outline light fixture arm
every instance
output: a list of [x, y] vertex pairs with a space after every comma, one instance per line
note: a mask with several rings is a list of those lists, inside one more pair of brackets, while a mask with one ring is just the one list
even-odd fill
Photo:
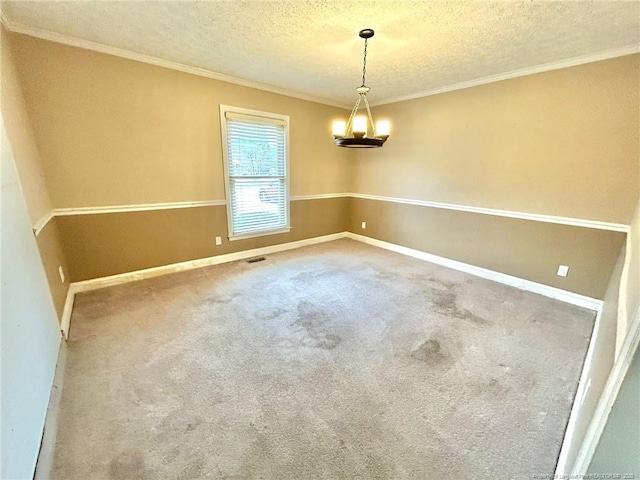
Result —
[[366, 94], [365, 94], [360, 97], [364, 99], [364, 100], [368, 116], [369, 124], [370, 124], [371, 132], [375, 132], [375, 124], [374, 124], [369, 104], [367, 99]]
[[353, 108], [347, 122], [345, 130], [347, 132], [352, 132], [353, 120], [359, 108], [362, 97], [361, 95], [360, 95]]
[[368, 87], [360, 87], [356, 90], [358, 90], [359, 96], [352, 110], [346, 125], [345, 131], [353, 134], [352, 130], [353, 124], [353, 120], [358, 111], [362, 101], [363, 101], [366, 108], [368, 120], [368, 124], [371, 132], [375, 132], [375, 127], [367, 97], [366, 95], [369, 89]]

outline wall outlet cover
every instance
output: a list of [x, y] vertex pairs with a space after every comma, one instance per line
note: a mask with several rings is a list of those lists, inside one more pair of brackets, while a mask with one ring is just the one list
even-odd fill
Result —
[[65, 283], [65, 274], [62, 266], [59, 266], [58, 268], [58, 272], [62, 283]]
[[217, 246], [222, 245], [222, 240], [220, 236], [216, 236], [215, 239], [216, 244]]
[[361, 224], [361, 228], [364, 229], [366, 229], [366, 222], [363, 221]]
[[557, 272], [557, 275], [562, 277], [566, 277], [568, 275], [569, 267], [570, 266], [563, 265], [559, 265]]

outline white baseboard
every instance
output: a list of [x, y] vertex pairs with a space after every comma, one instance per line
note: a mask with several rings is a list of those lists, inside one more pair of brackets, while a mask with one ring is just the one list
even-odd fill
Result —
[[59, 412], [64, 382], [64, 376], [66, 365], [67, 352], [66, 350], [67, 346], [65, 342], [61, 341], [59, 352], [57, 359], [54, 377], [46, 414], [42, 438], [35, 469], [33, 480], [47, 480], [51, 478], [51, 471], [53, 467], [55, 447], [58, 429]]
[[145, 279], [176, 272], [220, 264], [297, 248], [330, 241], [345, 237], [345, 232], [338, 233], [291, 242], [226, 254], [182, 262], [104, 277], [72, 283], [76, 293]]
[[356, 240], [375, 246], [413, 257], [450, 268], [511, 286], [523, 290], [529, 291], [567, 303], [597, 311], [601, 309], [603, 301], [546, 285], [475, 266], [391, 243], [375, 239], [358, 234], [347, 232], [347, 237]]
[[[381, 248], [467, 273], [578, 306], [598, 311], [593, 331], [597, 333], [603, 305], [603, 301], [535, 282], [497, 272], [446, 258], [350, 232], [342, 232], [303, 240], [189, 261], [73, 283], [70, 286], [64, 308], [62, 322], [62, 331], [65, 339], [68, 339], [73, 302], [75, 293], [93, 290], [172, 273], [225, 263], [335, 240], [342, 238], [348, 238]], [[592, 359], [595, 336], [591, 337], [588, 349], [571, 413], [561, 452], [565, 450], [565, 444], [570, 441], [580, 408], [581, 400]], [[638, 330], [638, 318], [633, 326]], [[595, 438], [595, 433], [591, 436]]]
[[533, 292], [571, 304], [597, 311], [601, 309], [602, 301], [556, 288], [438, 256], [417, 250], [349, 232], [338, 233], [291, 242], [232, 253], [156, 267], [104, 277], [72, 283], [69, 289], [62, 316], [61, 327], [64, 338], [68, 340], [74, 297], [76, 293], [103, 288], [181, 271], [210, 266], [293, 249], [343, 238], [348, 238], [433, 263], [525, 290]]
[[600, 324], [602, 320], [602, 307], [598, 311], [589, 343], [577, 389], [572, 406], [556, 466], [555, 474], [559, 479], [563, 475], [568, 475], [570, 470], [569, 459], [569, 454], [572, 446], [576, 439], [574, 438], [575, 434], [576, 425], [581, 416], [583, 416], [582, 407], [584, 398], [590, 386], [590, 377], [595, 347], [598, 340], [598, 334], [600, 330]]
[[630, 328], [627, 333], [619, 355], [608, 378], [603, 392], [584, 440], [576, 461], [571, 472], [571, 478], [584, 478], [591, 463], [595, 452], [621, 387], [640, 343], [640, 310], [636, 310], [635, 316]]
[[587, 386], [596, 341], [602, 314], [603, 301], [535, 282], [478, 267], [387, 242], [382, 241], [354, 233], [348, 232], [346, 237], [375, 246], [410, 256], [484, 278], [545, 296], [571, 304], [597, 311], [593, 332], [594, 333], [590, 339], [588, 348], [571, 411], [560, 454], [556, 472], [562, 474], [567, 468], [566, 462], [569, 446], [573, 440], [575, 426], [580, 415], [583, 395]]
[[68, 340], [72, 312], [75, 294], [82, 292], [103, 288], [182, 271], [220, 264], [302, 247], [335, 240], [346, 237], [346, 232], [337, 233], [291, 242], [237, 252], [177, 263], [130, 272], [99, 278], [71, 283], [66, 299], [61, 322], [61, 328], [64, 338]]
[[68, 290], [65, 302], [63, 309], [61, 320], [61, 333], [65, 340], [68, 340], [69, 329], [70, 325], [71, 317], [73, 308], [74, 298], [76, 291], [73, 283], [71, 283]]

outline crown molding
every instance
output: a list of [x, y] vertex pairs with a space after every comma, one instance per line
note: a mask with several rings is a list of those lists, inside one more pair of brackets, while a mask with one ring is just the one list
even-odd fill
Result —
[[2, 15], [1, 21], [9, 31], [34, 37], [53, 42], [115, 56], [199, 76], [255, 89], [344, 109], [350, 108], [338, 102], [288, 89], [236, 77], [155, 57], [138, 53], [128, 50], [70, 36], [15, 22]]
[[633, 45], [616, 49], [571, 58], [516, 70], [499, 74], [482, 77], [472, 80], [427, 90], [411, 94], [394, 97], [370, 104], [372, 107], [401, 102], [459, 90], [515, 78], [586, 64], [633, 54], [640, 53], [640, 45]]
[[[54, 42], [116, 56], [149, 64], [238, 85], [344, 109], [351, 109], [351, 104], [345, 104], [327, 99], [287, 89], [240, 78], [147, 55], [138, 53], [124, 49], [82, 39], [11, 21], [0, 10], [0, 20], [7, 30], [16, 33], [23, 34]], [[423, 91], [412, 94], [398, 96], [371, 103], [372, 107], [396, 103], [478, 86], [515, 78], [614, 58], [633, 54], [640, 53], [640, 45], [632, 45], [624, 47], [576, 57], [511, 71]]]

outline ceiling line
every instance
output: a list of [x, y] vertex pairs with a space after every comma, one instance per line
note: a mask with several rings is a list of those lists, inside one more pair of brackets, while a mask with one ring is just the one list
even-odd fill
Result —
[[439, 94], [473, 87], [525, 76], [581, 65], [624, 56], [633, 54], [640, 53], [640, 45], [629, 46], [571, 58], [520, 69], [498, 74], [482, 77], [476, 79], [418, 92], [413, 94], [404, 95], [395, 97], [372, 104], [372, 107], [400, 102]]
[[[137, 61], [212, 79], [282, 95], [349, 110], [352, 106], [327, 99], [271, 85], [244, 79], [143, 54], [138, 53], [128, 50], [70, 36], [12, 21], [0, 13], [0, 20], [9, 31], [22, 34], [66, 45]], [[549, 71], [640, 53], [640, 45], [632, 45], [624, 47], [576, 57], [483, 77], [476, 79], [405, 95], [399, 96], [370, 104], [373, 107], [405, 101], [478, 86]]]
[[345, 104], [287, 89], [224, 74], [167, 60], [152, 56], [138, 53], [128, 50], [70, 36], [11, 21], [3, 14], [0, 19], [7, 29], [12, 32], [26, 35], [70, 46], [98, 52], [187, 73], [199, 76], [282, 95], [344, 109], [349, 109], [350, 105]]

